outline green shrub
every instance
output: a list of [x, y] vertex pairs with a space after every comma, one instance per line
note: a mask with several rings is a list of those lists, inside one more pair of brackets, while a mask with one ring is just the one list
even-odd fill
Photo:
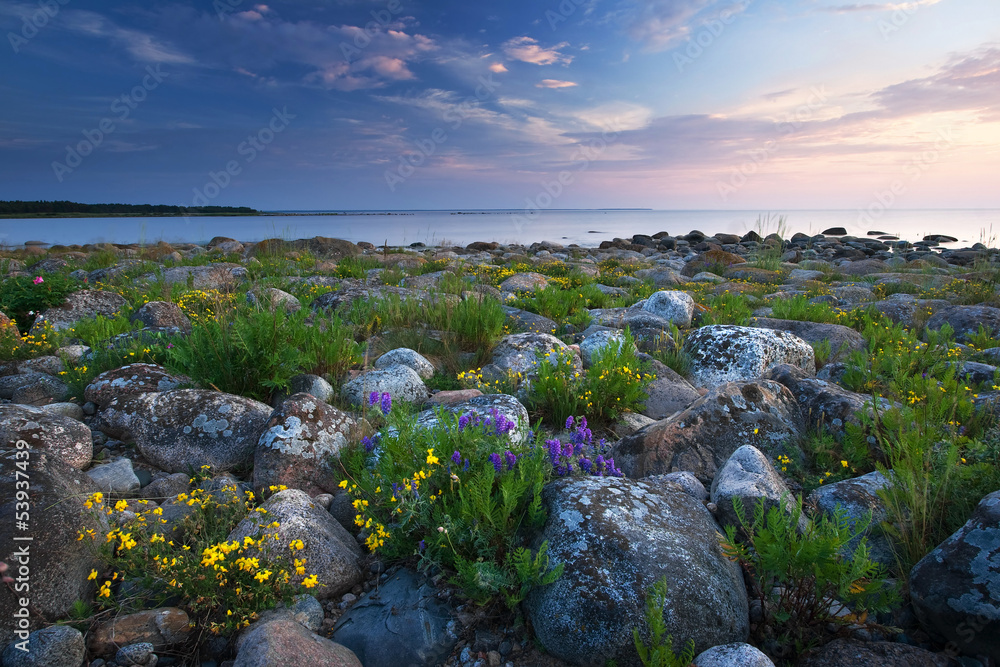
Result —
[[703, 325], [722, 324], [745, 326], [753, 315], [753, 310], [746, 297], [740, 294], [726, 292], [722, 294], [708, 296], [703, 303], [709, 310], [703, 314], [701, 322]]
[[25, 333], [31, 328], [36, 315], [51, 307], [61, 305], [70, 293], [83, 289], [84, 285], [78, 281], [65, 275], [48, 273], [43, 276], [23, 276], [9, 277], [0, 282], [0, 311], [16, 322], [20, 330]]
[[351, 278], [363, 280], [366, 276], [368, 270], [386, 267], [376, 258], [368, 256], [352, 256], [344, 258], [338, 262], [335, 272], [336, 276], [342, 278]]
[[695, 658], [695, 643], [689, 639], [680, 655], [674, 652], [672, 635], [666, 635], [666, 626], [663, 616], [667, 596], [668, 584], [666, 577], [661, 577], [648, 592], [645, 607], [645, 618], [649, 636], [648, 646], [642, 639], [639, 628], [633, 628], [633, 641], [643, 667], [688, 667]]
[[835, 309], [826, 303], [810, 303], [808, 295], [798, 295], [793, 297], [778, 299], [771, 303], [772, 314], [774, 318], [822, 323], [836, 323], [841, 324], [847, 320], [848, 316], [844, 313]]
[[[896, 601], [895, 591], [888, 588], [882, 569], [870, 560], [866, 538], [861, 538], [851, 557], [844, 556], [851, 541], [867, 528], [868, 521], [853, 521], [839, 507], [832, 518], [806, 519], [804, 531], [799, 525], [802, 514], [801, 498], [791, 506], [787, 498], [766, 511], [763, 499], [757, 504], [752, 519], [747, 518], [741, 500], [737, 497], [732, 500], [747, 543], [739, 543], [736, 526], [726, 526], [726, 555], [740, 563], [745, 570], [751, 595], [760, 601], [764, 618], [757, 626], [756, 646], [765, 646], [776, 641], [787, 657], [827, 637], [827, 624], [843, 625], [865, 624], [868, 614], [887, 611]], [[852, 611], [842, 615], [836, 614], [841, 603]]]

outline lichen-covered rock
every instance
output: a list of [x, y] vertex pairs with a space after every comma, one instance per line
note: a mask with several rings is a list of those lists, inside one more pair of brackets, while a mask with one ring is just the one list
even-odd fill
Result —
[[80, 470], [90, 464], [93, 454], [93, 443], [90, 429], [81, 422], [40, 408], [23, 405], [0, 405], [0, 450], [14, 450], [18, 441], [24, 440], [30, 448], [45, 452], [73, 468]]
[[98, 427], [107, 434], [121, 440], [134, 442], [145, 459], [158, 468], [170, 472], [182, 472], [208, 465], [218, 472], [249, 465], [252, 461], [255, 448], [272, 410], [268, 405], [244, 397], [218, 392], [194, 389], [185, 389], [158, 393], [140, 394], [114, 399], [99, 414]]
[[331, 384], [321, 376], [310, 374], [300, 374], [291, 378], [289, 382], [289, 389], [290, 395], [301, 393], [307, 393], [312, 395], [319, 400], [325, 402], [330, 402], [335, 396], [335, 392]]
[[831, 350], [830, 361], [836, 361], [846, 357], [849, 353], [865, 349], [866, 342], [863, 336], [852, 328], [836, 324], [757, 317], [750, 322], [756, 327], [788, 332], [811, 344], [819, 344], [825, 341], [829, 341]]
[[65, 625], [54, 625], [30, 633], [26, 642], [17, 641], [10, 644], [4, 649], [0, 659], [5, 667], [80, 667], [86, 655], [86, 648], [83, 636], [79, 630]]
[[[780, 506], [783, 500], [786, 504], [786, 509], [791, 510], [795, 502], [781, 477], [766, 456], [752, 445], [745, 445], [736, 450], [716, 475], [711, 486], [711, 500], [718, 507], [717, 517], [721, 526], [733, 526], [742, 530], [742, 524], [733, 504], [736, 498], [742, 503], [744, 520], [752, 521], [756, 509], [763, 500], [765, 513], [773, 507]], [[804, 527], [806, 518], [800, 515], [800, 523]]]
[[484, 375], [491, 373], [502, 376], [520, 374], [529, 380], [535, 377], [537, 363], [540, 358], [547, 358], [552, 363], [557, 363], [561, 355], [570, 360], [575, 370], [582, 371], [582, 360], [566, 344], [551, 334], [529, 333], [512, 334], [502, 338], [494, 348], [489, 370], [485, 366], [483, 370]]
[[693, 662], [693, 667], [774, 667], [774, 663], [767, 656], [754, 646], [740, 642], [736, 642], [712, 647], [698, 655]]
[[[508, 433], [508, 437], [513, 444], [521, 444], [526, 441], [530, 425], [529, 416], [527, 410], [515, 397], [504, 394], [490, 394], [474, 397], [463, 401], [440, 406], [444, 412], [459, 416], [466, 415], [476, 415], [483, 419], [494, 419], [494, 412], [505, 419], [517, 423]], [[417, 417], [416, 425], [425, 428], [432, 429], [437, 427], [440, 422], [437, 413], [434, 409], [423, 410]]]
[[177, 304], [166, 301], [151, 301], [144, 304], [130, 316], [130, 322], [141, 322], [145, 328], [158, 329], [166, 329], [173, 328], [188, 334], [192, 328], [190, 320]]
[[686, 410], [658, 422], [616, 443], [613, 452], [617, 464], [628, 477], [637, 478], [677, 471], [690, 471], [704, 484], [710, 484], [718, 470], [741, 445], [751, 444], [773, 457], [783, 454], [799, 461], [802, 455], [798, 446], [802, 436], [803, 428], [798, 406], [788, 390], [776, 382], [763, 380], [758, 382], [733, 382], [715, 388], [694, 402]]
[[687, 493], [700, 502], [707, 502], [709, 499], [709, 494], [702, 483], [691, 473], [687, 471], [681, 471], [660, 475], [655, 475], [642, 478], [642, 481], [657, 490], [663, 492], [661, 485], [670, 484], [674, 484], [679, 486]]
[[805, 341], [787, 332], [761, 328], [726, 325], [709, 325], [695, 330], [685, 340], [684, 349], [690, 355], [692, 367], [691, 374], [696, 386], [711, 387], [730, 381], [751, 380], [764, 377], [771, 368], [782, 363], [789, 363], [800, 367], [810, 374], [815, 374], [815, 361], [813, 348]]
[[[807, 426], [817, 428], [822, 426], [834, 433], [842, 432], [846, 423], [860, 424], [862, 414], [866, 411], [871, 413], [872, 397], [850, 391], [833, 382], [808, 376], [800, 367], [789, 364], [781, 364], [771, 369], [767, 376], [788, 388], [799, 404], [800, 410]], [[892, 405], [886, 398], [879, 399], [880, 409], [888, 409]]]
[[685, 264], [681, 271], [682, 276], [690, 277], [704, 271], [723, 272], [733, 265], [746, 263], [746, 259], [739, 255], [721, 250], [709, 250], [697, 256]]
[[92, 319], [99, 315], [109, 318], [114, 317], [118, 311], [127, 305], [127, 301], [117, 293], [97, 290], [82, 290], [68, 295], [65, 302], [59, 306], [49, 308], [37, 316], [31, 328], [31, 333], [39, 335], [47, 324], [57, 331], [69, 329], [75, 322], [85, 319]]
[[887, 520], [889, 516], [885, 503], [879, 495], [879, 491], [888, 487], [891, 483], [882, 473], [875, 471], [856, 478], [844, 480], [817, 488], [808, 496], [807, 503], [815, 508], [817, 513], [831, 517], [838, 507], [844, 511], [851, 527], [852, 532], [857, 531], [860, 526], [855, 527], [859, 522], [870, 521], [867, 529], [861, 532], [850, 542], [846, 545], [846, 555], [853, 555], [862, 538], [866, 538], [869, 551], [869, 558], [889, 568], [894, 567], [896, 563], [892, 546], [889, 539], [880, 528], [882, 522]]
[[928, 329], [938, 330], [946, 323], [950, 325], [954, 331], [956, 341], [963, 343], [970, 342], [972, 336], [978, 332], [980, 327], [984, 327], [994, 338], [1000, 335], [1000, 308], [987, 306], [965, 305], [958, 305], [942, 309], [930, 317], [926, 325]]
[[192, 629], [188, 615], [181, 609], [174, 607], [164, 607], [116, 617], [97, 626], [89, 637], [89, 650], [96, 655], [106, 655], [115, 653], [118, 647], [136, 643], [151, 643], [156, 651], [187, 642]]
[[910, 590], [913, 607], [920, 622], [929, 632], [956, 644], [960, 652], [971, 655], [983, 654], [1000, 661], [1000, 490], [984, 497], [968, 522], [915, 565], [910, 574]]
[[0, 398], [6, 398], [14, 403], [24, 405], [41, 406], [64, 401], [69, 397], [69, 388], [67, 384], [56, 377], [47, 374], [34, 372], [27, 372], [0, 377]]
[[584, 338], [579, 346], [581, 359], [584, 368], [589, 368], [592, 364], [594, 360], [595, 354], [611, 346], [620, 349], [624, 342], [624, 334], [619, 330], [608, 330], [598, 331]]
[[862, 665], [885, 667], [948, 667], [954, 663], [947, 655], [937, 654], [922, 648], [899, 642], [875, 641], [861, 641], [854, 639], [840, 638], [816, 649], [798, 663], [799, 667], [858, 667]]
[[406, 348], [397, 348], [384, 354], [377, 359], [373, 365], [374, 369], [384, 370], [396, 365], [400, 365], [408, 367], [412, 369], [418, 374], [420, 378], [425, 380], [431, 378], [434, 374], [434, 366], [424, 357], [412, 349]]
[[364, 667], [351, 650], [326, 638], [312, 632], [293, 620], [279, 619], [262, 623], [255, 623], [242, 632], [237, 641], [237, 655], [232, 667], [285, 667], [291, 665], [307, 665], [311, 667]]
[[640, 664], [632, 646], [631, 628], [644, 626], [644, 609], [648, 589], [664, 575], [670, 583], [663, 612], [668, 633], [679, 641], [693, 640], [699, 652], [720, 644], [746, 640], [749, 631], [748, 602], [740, 568], [722, 554], [715, 522], [703, 505], [678, 487], [668, 486], [659, 491], [642, 482], [622, 478], [594, 477], [559, 480], [547, 486], [543, 494], [549, 517], [535, 544], [548, 540], [550, 564], [564, 563], [564, 574], [552, 584], [533, 589], [524, 604], [538, 639], [553, 655], [576, 665], [601, 665], [613, 658], [623, 667]]
[[335, 458], [348, 443], [348, 436], [356, 424], [349, 416], [306, 393], [300, 393], [292, 396], [282, 403], [270, 417], [258, 442], [254, 458], [253, 480], [255, 489], [259, 492], [275, 484], [303, 490], [311, 496], [335, 491], [338, 478], [334, 468]]
[[97, 404], [102, 410], [114, 399], [144, 393], [166, 392], [175, 389], [183, 384], [191, 384], [191, 379], [185, 376], [173, 374], [163, 367], [155, 364], [135, 363], [107, 371], [96, 376], [84, 390], [84, 399]]
[[363, 373], [342, 386], [341, 393], [348, 401], [355, 405], [366, 405], [371, 392], [389, 393], [394, 400], [421, 404], [430, 394], [419, 374], [410, 367], [401, 365], [394, 365], [383, 369], [373, 370]]
[[447, 659], [458, 639], [454, 632], [451, 610], [437, 598], [435, 587], [424, 578], [405, 568], [394, 574], [377, 589], [364, 596], [342, 616], [333, 629], [330, 639], [351, 649], [366, 667], [396, 667], [400, 665], [424, 665], [441, 664]]
[[543, 288], [548, 285], [548, 278], [542, 274], [531, 272], [513, 274], [499, 285], [499, 289], [503, 292], [528, 292]]
[[213, 289], [217, 290], [230, 288], [247, 278], [246, 268], [237, 264], [229, 263], [214, 263], [209, 265], [195, 266], [177, 266], [164, 269], [160, 278], [154, 274], [147, 275], [144, 279], [151, 281], [158, 278], [168, 285], [180, 283], [187, 284], [196, 289]]
[[506, 324], [510, 331], [517, 332], [527, 332], [553, 334], [558, 330], [558, 325], [555, 321], [537, 314], [525, 310], [508, 307], [504, 307], [506, 314]]
[[[324, 599], [340, 595], [349, 590], [364, 578], [359, 563], [362, 551], [355, 538], [335, 520], [328, 511], [315, 504], [305, 492], [295, 489], [289, 489], [275, 494], [261, 505], [267, 514], [253, 513], [238, 524], [226, 539], [242, 541], [247, 536], [255, 537], [265, 532], [272, 534], [277, 533], [277, 540], [269, 539], [263, 545], [264, 552], [274, 557], [287, 555], [289, 542], [301, 539], [305, 546], [296, 557], [306, 559], [306, 572], [317, 575], [319, 587], [312, 589], [317, 598]], [[294, 575], [293, 582], [300, 583], [304, 575]], [[279, 522], [278, 529], [266, 528], [273, 522]]]
[[[89, 495], [99, 490], [86, 475], [47, 453], [35, 448], [0, 452], [0, 560], [9, 564], [8, 575], [16, 578], [23, 575], [30, 576], [30, 615], [26, 628], [18, 621], [17, 630], [32, 630], [67, 617], [76, 600], [91, 601], [95, 586], [88, 578], [90, 571], [101, 566], [93, 545], [79, 540], [80, 532], [90, 529], [98, 533], [107, 528], [102, 516], [83, 506]], [[0, 644], [10, 640], [15, 634], [14, 612], [19, 610], [18, 596], [7, 590], [0, 597], [0, 613], [5, 620], [0, 626]], [[24, 501], [16, 495], [27, 475], [30, 510], [25, 529], [15, 522], [24, 520]], [[33, 537], [30, 543], [13, 539], [25, 536]]]
[[654, 293], [646, 299], [642, 309], [682, 328], [686, 328], [690, 326], [694, 310], [694, 301], [686, 292], [673, 290], [663, 290]]

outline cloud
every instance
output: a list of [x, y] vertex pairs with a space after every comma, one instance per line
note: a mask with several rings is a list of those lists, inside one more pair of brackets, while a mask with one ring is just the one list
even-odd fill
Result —
[[[648, 51], [661, 51], [672, 47], [690, 34], [693, 25], [699, 24], [699, 15], [706, 10], [714, 7], [721, 0], [624, 0], [612, 17], [620, 23], [631, 38], [644, 44]], [[746, 7], [746, 3], [725, 8], [730, 12], [739, 11]]]
[[540, 46], [537, 40], [526, 36], [512, 38], [503, 44], [504, 53], [511, 59], [538, 65], [548, 65], [558, 63], [569, 64], [573, 58], [559, 52], [558, 50], [569, 45], [566, 41], [547, 48]]
[[818, 10], [823, 12], [842, 13], [869, 12], [881, 12], [898, 11], [911, 12], [925, 6], [931, 6], [939, 3], [942, 0], [915, 0], [911, 2], [894, 3], [890, 2], [876, 3], [868, 3], [864, 4], [860, 3], [822, 7]]
[[177, 64], [193, 64], [197, 62], [195, 58], [142, 31], [120, 27], [97, 13], [84, 10], [67, 10], [64, 14], [63, 25], [70, 31], [98, 38], [106, 38], [122, 47], [140, 62]]
[[578, 85], [576, 82], [552, 79], [544, 79], [535, 85], [540, 88], [556, 89], [574, 87]]
[[501, 63], [497, 62], [490, 65], [489, 68], [490, 71], [496, 73], [503, 73], [508, 71], [507, 67]]

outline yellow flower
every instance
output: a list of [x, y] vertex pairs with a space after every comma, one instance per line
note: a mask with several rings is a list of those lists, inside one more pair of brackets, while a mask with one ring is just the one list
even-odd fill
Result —
[[302, 585], [307, 588], [312, 588], [318, 585], [318, 578], [316, 574], [314, 574], [307, 577], [303, 580]]
[[440, 461], [438, 457], [434, 456], [432, 448], [427, 450], [428, 453], [426, 461], [428, 465], [440, 464]]
[[92, 569], [91, 573], [89, 574], [87, 579], [89, 580], [93, 580], [97, 578], [98, 574], [98, 573], [96, 569]]
[[849, 466], [848, 461], [844, 460], [841, 460], [841, 463], [842, 467], [846, 468]]
[[304, 549], [304, 542], [300, 539], [294, 539], [289, 545], [289, 549], [300, 550]]

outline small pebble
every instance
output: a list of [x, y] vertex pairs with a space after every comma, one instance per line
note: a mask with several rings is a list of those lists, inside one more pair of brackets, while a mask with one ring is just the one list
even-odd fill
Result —
[[354, 602], [358, 599], [357, 596], [352, 593], [347, 593], [342, 596], [342, 602], [350, 604]]

